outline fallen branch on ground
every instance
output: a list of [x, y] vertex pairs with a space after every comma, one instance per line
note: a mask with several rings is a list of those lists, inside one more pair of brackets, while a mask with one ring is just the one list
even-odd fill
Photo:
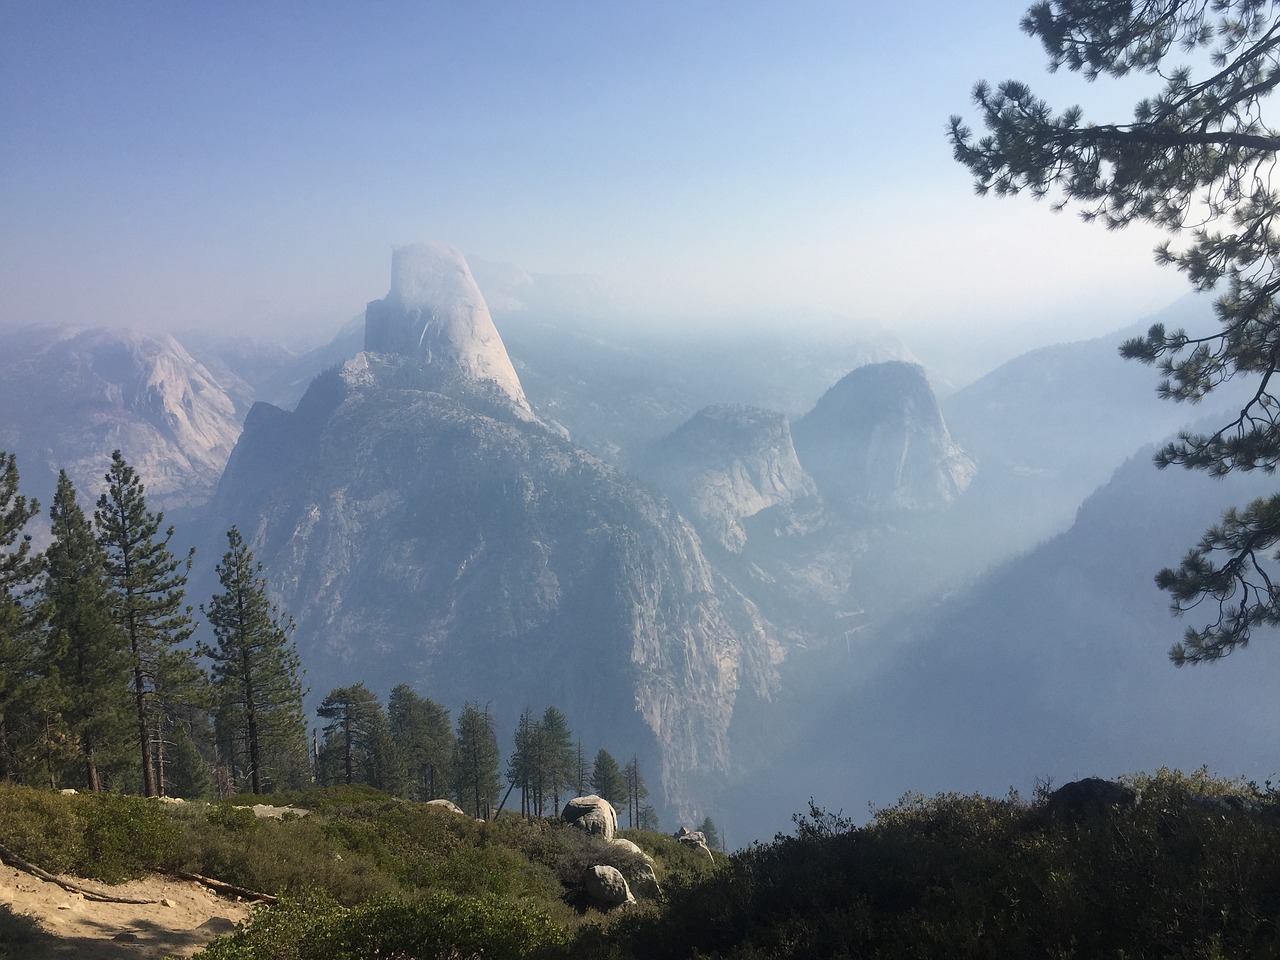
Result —
[[0, 844], [0, 860], [15, 868], [57, 885], [67, 890], [81, 895], [91, 901], [132, 904], [152, 904], [160, 902], [155, 899], [116, 896], [91, 887], [58, 877], [20, 857]]

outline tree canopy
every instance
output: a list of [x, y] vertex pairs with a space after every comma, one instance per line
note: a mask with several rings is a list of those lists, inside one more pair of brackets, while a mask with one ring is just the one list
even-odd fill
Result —
[[[1064, 67], [1091, 80], [1137, 73], [1155, 77], [1159, 88], [1138, 103], [1129, 122], [1089, 123], [1076, 105], [1057, 113], [1022, 82], [978, 83], [972, 94], [986, 132], [977, 137], [958, 115], [950, 119], [950, 137], [956, 159], [972, 170], [978, 194], [1052, 196], [1056, 207], [1075, 206], [1086, 221], [1100, 219], [1109, 229], [1143, 221], [1171, 234], [1156, 251], [1157, 261], [1180, 269], [1198, 291], [1215, 291], [1216, 331], [1199, 337], [1158, 324], [1123, 345], [1122, 355], [1159, 367], [1159, 395], [1167, 400], [1197, 402], [1233, 378], [1248, 382], [1248, 396], [1238, 415], [1211, 433], [1184, 432], [1155, 455], [1158, 466], [1178, 465], [1220, 476], [1234, 470], [1274, 472], [1280, 460], [1280, 395], [1273, 380], [1280, 362], [1280, 196], [1271, 182], [1280, 138], [1263, 117], [1263, 105], [1280, 80], [1280, 1], [1271, 0], [1048, 0], [1030, 7], [1021, 27], [1044, 44], [1051, 72]], [[1169, 654], [1176, 665], [1214, 660], [1248, 643], [1254, 625], [1280, 625], [1280, 555], [1280, 494], [1231, 510], [1189, 551], [1177, 568], [1165, 568], [1155, 578], [1179, 615], [1206, 603], [1217, 608], [1206, 624], [1190, 627]], [[1175, 57], [1187, 57], [1191, 66], [1172, 63]]]

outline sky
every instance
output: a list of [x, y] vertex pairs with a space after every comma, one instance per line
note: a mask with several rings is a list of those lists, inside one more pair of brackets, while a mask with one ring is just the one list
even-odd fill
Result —
[[875, 4], [843, 2], [519, 2], [43, 3], [12, 0], [0, 7], [0, 324], [61, 323], [294, 334], [330, 330], [388, 291], [391, 248], [426, 238], [447, 242], [476, 257], [550, 273], [599, 277], [617, 308], [637, 318], [731, 318], [738, 314], [823, 312], [880, 323], [913, 336], [1001, 333], [1044, 344], [1105, 332], [1162, 308], [1188, 289], [1177, 274], [1152, 262], [1153, 231], [1110, 232], [1028, 199], [977, 198], [945, 139], [948, 115], [967, 114], [973, 81], [1021, 78], [1056, 105], [1082, 102], [1089, 116], [1119, 120], [1150, 87], [1146, 78], [1088, 83], [1070, 73], [1047, 75], [1039, 43], [1017, 29], [1026, 2]]

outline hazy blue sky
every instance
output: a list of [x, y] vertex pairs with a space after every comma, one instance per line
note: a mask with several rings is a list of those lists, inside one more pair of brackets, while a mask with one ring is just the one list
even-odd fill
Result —
[[422, 239], [444, 240], [473, 255], [546, 272], [598, 274], [626, 306], [680, 314], [804, 306], [909, 326], [1072, 322], [1080, 332], [1099, 332], [1161, 307], [1185, 290], [1180, 277], [1151, 263], [1152, 234], [1132, 230], [1113, 235], [1032, 202], [975, 198], [943, 135], [949, 113], [966, 113], [973, 80], [1026, 79], [1060, 105], [1083, 100], [1126, 112], [1148, 84], [1086, 86], [1077, 76], [1046, 76], [1040, 47], [1016, 27], [1026, 3], [685, 2], [93, 3], [13, 1], [0, 8], [0, 322], [57, 321], [242, 330], [329, 323], [350, 317], [388, 289], [390, 247]]

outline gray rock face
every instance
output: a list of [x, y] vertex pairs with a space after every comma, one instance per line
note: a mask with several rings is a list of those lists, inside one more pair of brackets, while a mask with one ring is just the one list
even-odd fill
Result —
[[935, 507], [950, 502], [968, 486], [976, 467], [951, 439], [923, 369], [918, 365], [895, 361], [864, 366], [852, 371], [830, 389], [810, 412], [794, 424], [793, 433], [800, 462], [812, 476], [827, 503], [891, 509], [913, 509]]
[[520, 409], [529, 410], [522, 387], [482, 295], [463, 256], [455, 249], [439, 243], [420, 243], [396, 249], [393, 254], [391, 284], [387, 298], [367, 304], [364, 345], [365, 351], [398, 354], [459, 371], [466, 377], [494, 382]]
[[435, 799], [426, 802], [426, 805], [452, 814], [461, 815], [465, 815], [465, 812], [456, 804], [446, 799]]
[[61, 328], [24, 328], [0, 334], [0, 449], [16, 453], [25, 489], [47, 503], [60, 468], [66, 469], [86, 503], [96, 500], [113, 450], [120, 449], [145, 484], [149, 506], [167, 508], [200, 504], [208, 499], [241, 432], [233, 400], [173, 337], [122, 330]]
[[583, 879], [584, 888], [590, 898], [599, 905], [607, 909], [635, 902], [626, 880], [620, 871], [611, 866], [599, 865], [586, 868]]
[[681, 827], [675, 835], [676, 840], [683, 846], [702, 851], [709, 857], [714, 857], [706, 842], [705, 834], [700, 831], [689, 831], [688, 828]]
[[615, 809], [607, 800], [595, 795], [572, 798], [564, 805], [561, 818], [566, 822], [586, 831], [591, 834], [600, 836], [612, 842], [617, 829], [617, 815]]
[[[284, 605], [298, 621], [300, 649], [314, 690], [362, 679], [377, 689], [408, 681], [429, 696], [503, 704], [554, 702], [571, 718], [610, 732], [611, 743], [659, 761], [665, 797], [679, 808], [729, 767], [729, 724], [740, 690], [768, 698], [775, 682], [776, 643], [756, 608], [707, 562], [694, 531], [665, 502], [532, 419], [492, 385], [404, 358], [366, 353], [316, 381], [293, 414], [259, 403], [251, 411], [211, 510], [221, 530], [234, 521], [246, 535]], [[517, 719], [498, 714], [500, 730]]]
[[1139, 801], [1137, 791], [1126, 785], [1098, 778], [1086, 778], [1081, 780], [1068, 783], [1052, 793], [1048, 798], [1047, 809], [1051, 815], [1067, 819], [1085, 819], [1102, 816], [1113, 810], [1131, 808]]
[[781, 414], [752, 407], [719, 405], [706, 408], [655, 447], [649, 475], [683, 504], [699, 522], [701, 529], [730, 551], [741, 552], [748, 537], [741, 521], [774, 506], [817, 497], [817, 488], [797, 458], [787, 418]]

